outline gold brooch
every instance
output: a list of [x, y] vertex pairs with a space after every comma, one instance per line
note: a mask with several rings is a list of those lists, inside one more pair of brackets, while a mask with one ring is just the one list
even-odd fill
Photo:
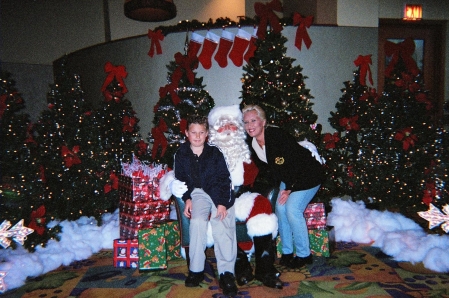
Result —
[[276, 157], [275, 159], [275, 163], [278, 165], [280, 165], [284, 164], [284, 158], [282, 157]]

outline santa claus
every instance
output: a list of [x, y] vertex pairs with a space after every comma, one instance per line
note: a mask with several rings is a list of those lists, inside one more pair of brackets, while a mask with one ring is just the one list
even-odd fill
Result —
[[[275, 254], [273, 242], [278, 232], [278, 221], [276, 216], [273, 212], [271, 202], [261, 194], [244, 190], [253, 184], [258, 173], [258, 169], [252, 161], [250, 151], [245, 141], [246, 137], [241, 112], [238, 105], [214, 107], [208, 115], [209, 129], [209, 137], [208, 142], [220, 148], [224, 155], [228, 165], [234, 190], [236, 194], [235, 211], [237, 220], [246, 222], [247, 231], [252, 240], [252, 244], [239, 243], [235, 268], [235, 276], [238, 284], [243, 285], [255, 278], [268, 287], [282, 289], [282, 282], [279, 278], [280, 273], [274, 266]], [[161, 197], [169, 195], [181, 196], [186, 189], [174, 176], [166, 175], [161, 183]], [[255, 266], [254, 275], [245, 250], [255, 252]]]

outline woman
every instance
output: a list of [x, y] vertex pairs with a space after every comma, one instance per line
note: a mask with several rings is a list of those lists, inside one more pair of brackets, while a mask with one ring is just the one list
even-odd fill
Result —
[[[269, 170], [274, 181], [280, 185], [280, 190], [275, 209], [279, 222], [279, 232], [282, 243], [282, 256], [279, 264], [293, 268], [299, 268], [312, 263], [313, 259], [310, 252], [308, 232], [303, 212], [318, 190], [324, 178], [324, 172], [320, 163], [314, 158], [309, 150], [299, 145], [293, 136], [278, 127], [266, 127], [266, 118], [264, 110], [256, 105], [247, 105], [242, 110], [245, 129], [250, 138], [248, 138], [249, 145], [253, 155], [259, 158], [254, 160], [260, 164], [265, 163]], [[296, 251], [296, 257], [293, 257], [294, 247]]]

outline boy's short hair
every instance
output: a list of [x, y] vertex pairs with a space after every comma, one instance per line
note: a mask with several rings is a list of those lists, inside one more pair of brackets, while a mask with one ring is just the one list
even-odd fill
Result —
[[189, 115], [187, 118], [187, 130], [188, 130], [191, 124], [197, 124], [204, 125], [207, 131], [209, 130], [208, 118], [205, 116], [195, 114], [193, 115]]

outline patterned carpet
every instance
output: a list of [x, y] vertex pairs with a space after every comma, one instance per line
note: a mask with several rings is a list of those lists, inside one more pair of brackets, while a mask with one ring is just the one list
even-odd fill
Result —
[[[280, 290], [267, 288], [257, 281], [253, 281], [248, 285], [239, 288], [239, 297], [307, 297], [449, 297], [449, 274], [431, 272], [419, 264], [396, 262], [376, 248], [371, 246], [340, 242], [336, 243], [329, 258], [314, 256], [314, 263], [299, 270], [293, 270], [277, 265], [278, 269], [282, 272], [281, 279], [284, 283], [284, 289]], [[216, 272], [215, 260], [212, 254], [208, 252], [208, 264], [206, 268], [206, 277], [199, 288], [185, 288], [184, 281], [187, 271], [185, 260], [169, 261], [167, 270], [157, 271], [140, 271], [136, 269], [114, 268], [112, 264], [113, 250], [104, 250], [83, 261], [78, 261], [36, 278], [30, 278], [24, 286], [5, 293], [1, 297], [105, 297], [109, 298], [134, 297], [169, 297], [173, 298], [224, 297], [215, 278]]]

